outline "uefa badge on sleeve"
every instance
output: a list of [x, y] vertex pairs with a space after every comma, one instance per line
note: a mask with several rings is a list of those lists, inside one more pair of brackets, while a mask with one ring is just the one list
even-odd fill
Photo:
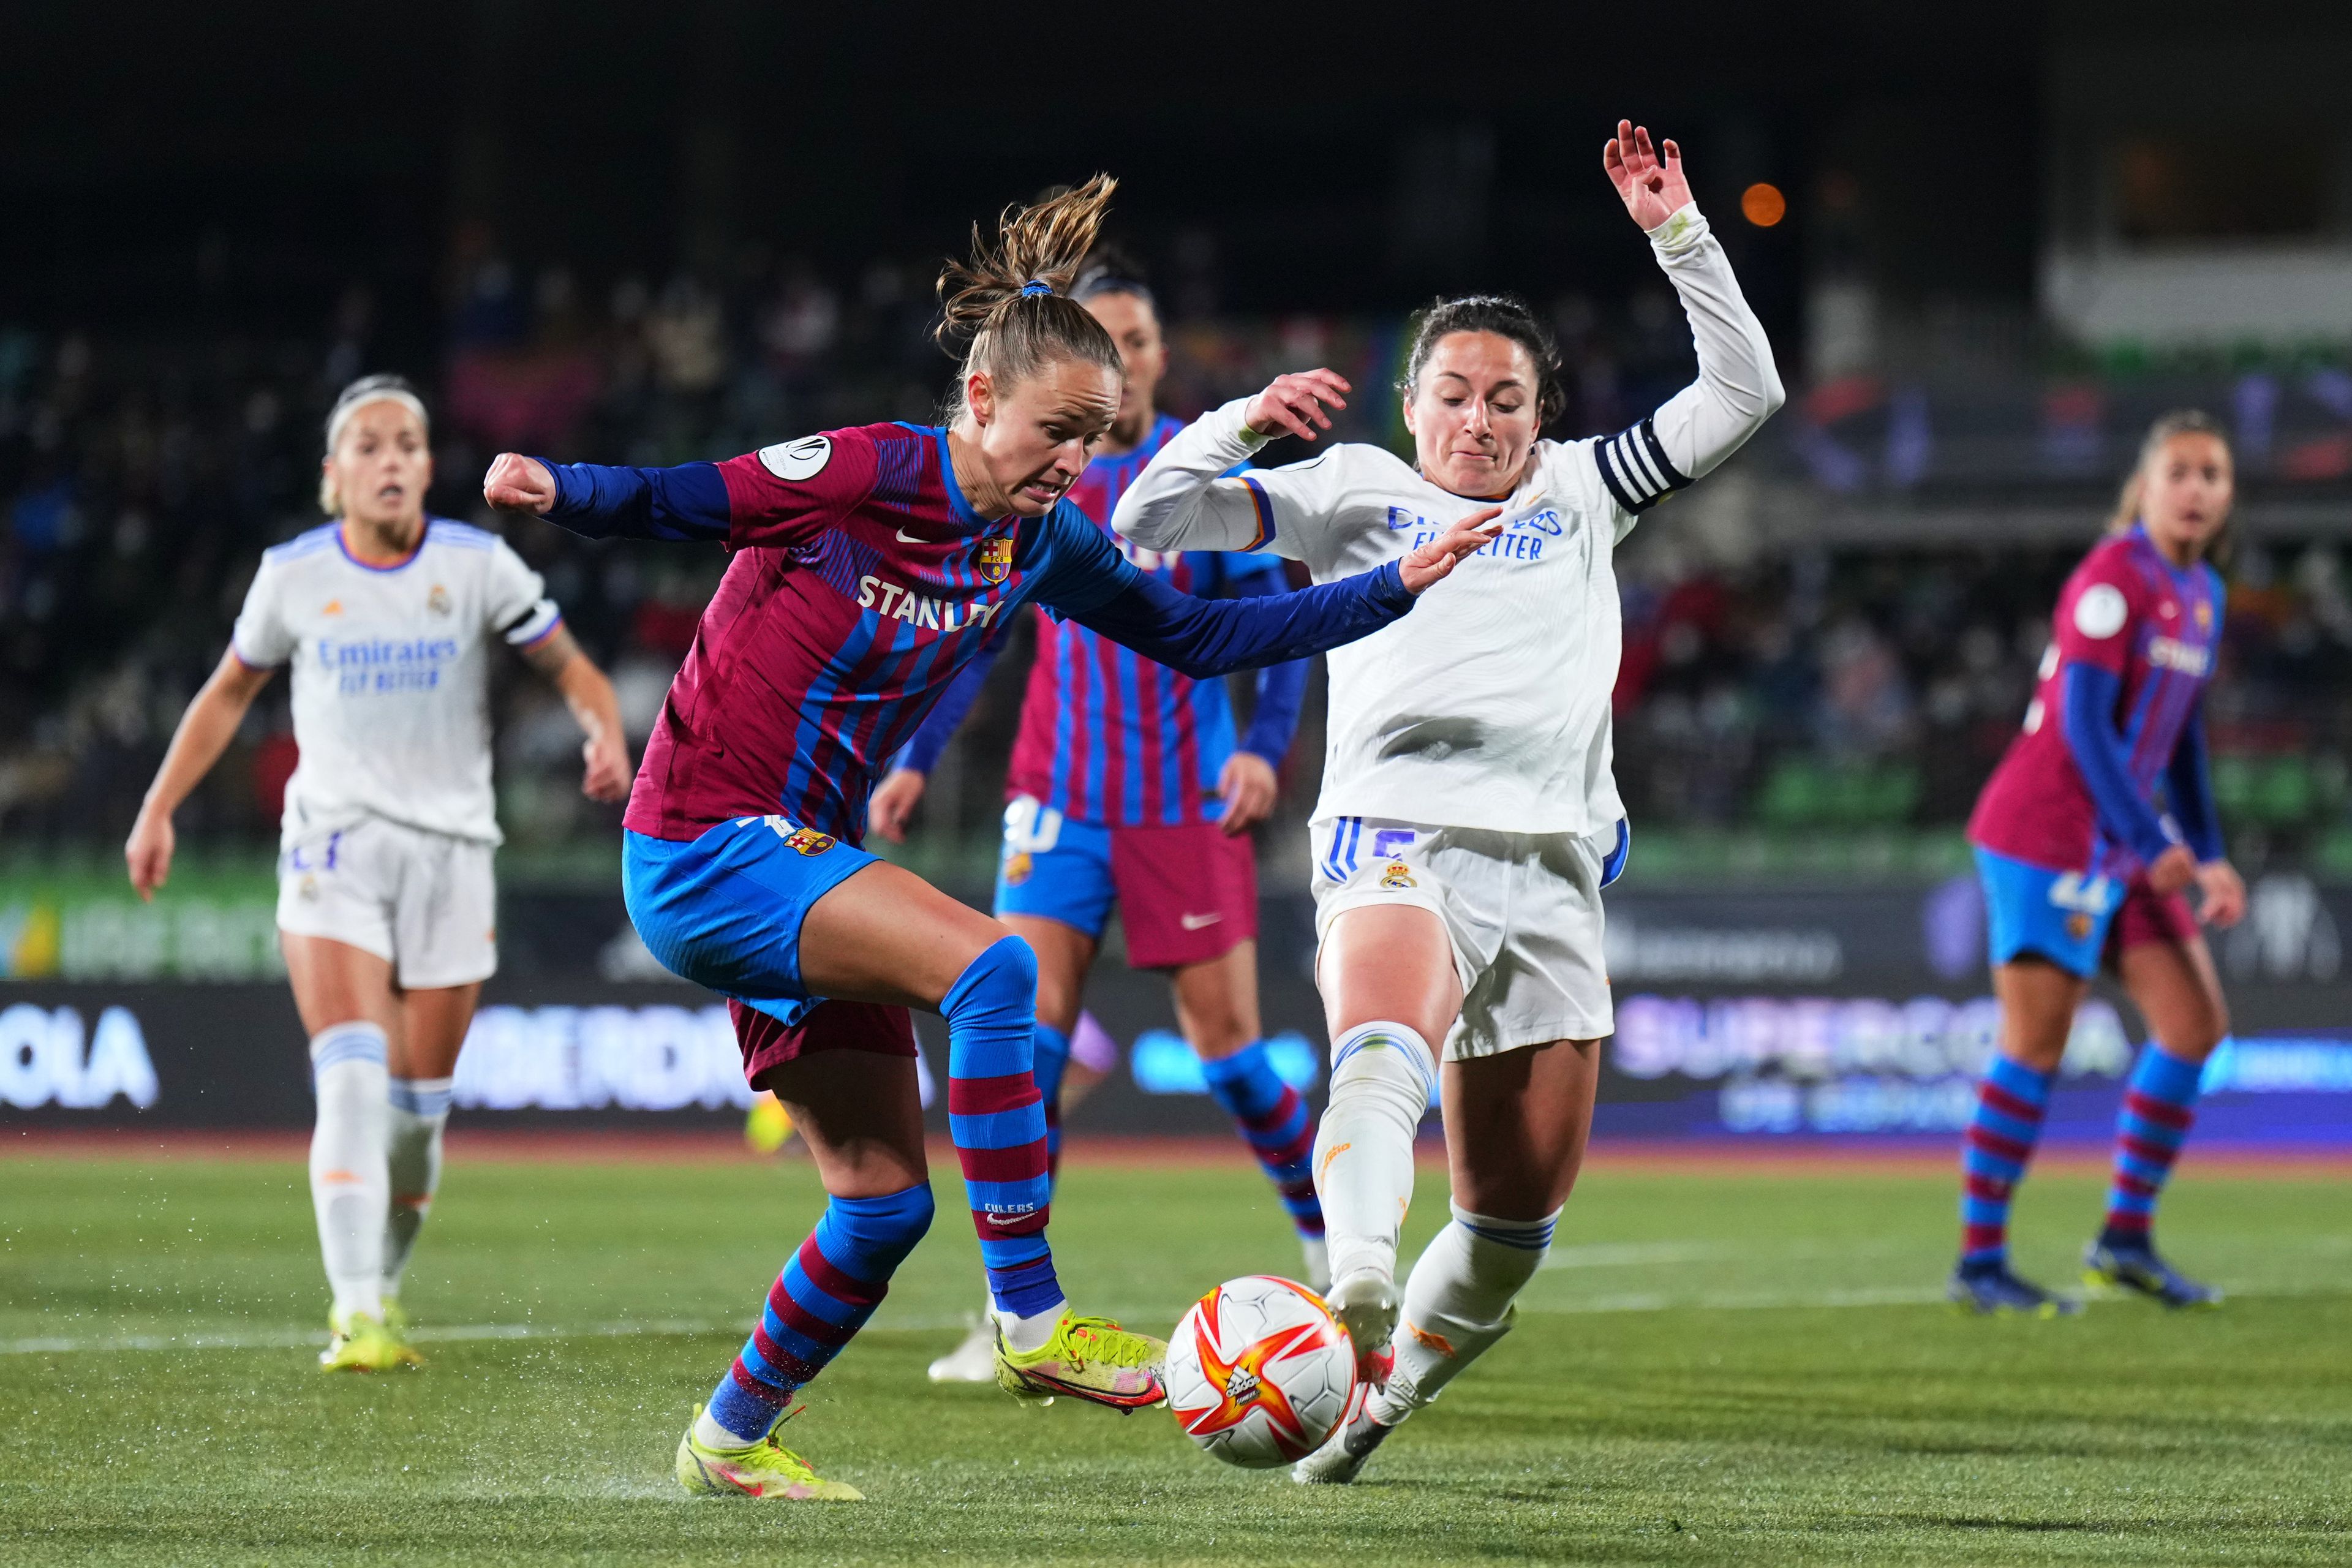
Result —
[[988, 537], [981, 542], [977, 556], [977, 570], [983, 580], [992, 584], [1002, 584], [1006, 580], [1012, 568], [1014, 544], [1011, 534]]

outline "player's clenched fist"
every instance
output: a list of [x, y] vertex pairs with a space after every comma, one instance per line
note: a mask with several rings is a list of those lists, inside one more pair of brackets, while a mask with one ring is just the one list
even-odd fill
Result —
[[496, 510], [541, 515], [549, 511], [558, 496], [553, 476], [545, 465], [529, 457], [510, 452], [499, 455], [492, 462], [484, 479], [483, 492], [486, 502]]
[[1407, 590], [1417, 595], [1449, 574], [1458, 561], [1495, 540], [1496, 521], [1504, 509], [1498, 505], [1476, 511], [1458, 521], [1438, 538], [1409, 552], [1399, 561], [1400, 575]]
[[1351, 390], [1349, 383], [1331, 370], [1320, 369], [1282, 375], [1249, 403], [1244, 416], [1246, 428], [1259, 436], [1291, 434], [1311, 442], [1317, 439], [1317, 430], [1329, 430], [1332, 426], [1324, 405], [1336, 409], [1346, 407], [1345, 394]]

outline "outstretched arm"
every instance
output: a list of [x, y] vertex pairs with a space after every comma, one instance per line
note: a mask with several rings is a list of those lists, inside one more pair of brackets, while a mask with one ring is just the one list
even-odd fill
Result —
[[1370, 572], [1291, 593], [1240, 599], [1205, 599], [1184, 594], [1137, 570], [1121, 557], [1100, 531], [1087, 525], [1076, 531], [1074, 556], [1040, 596], [1049, 605], [1096, 632], [1196, 679], [1312, 655], [1367, 636], [1410, 612], [1415, 597], [1449, 575], [1459, 560], [1491, 542], [1499, 508], [1488, 508], [1467, 518], [1431, 542]]
[[1677, 291], [1690, 324], [1699, 367], [1698, 378], [1643, 422], [1601, 443], [1595, 453], [1603, 480], [1624, 510], [1637, 514], [1720, 464], [1784, 404], [1786, 395], [1762, 325], [1746, 301], [1726, 256], [1693, 201], [1677, 144], [1669, 139], [1654, 148], [1647, 130], [1622, 121], [1602, 150], [1604, 169], [1633, 219], [1650, 237], [1656, 259]]
[[520, 454], [504, 453], [494, 459], [484, 479], [484, 500], [497, 510], [542, 516], [572, 531], [593, 538], [625, 537], [677, 541], [725, 541], [730, 532], [731, 510], [727, 489], [717, 464], [700, 461], [666, 468], [553, 464]]
[[131, 883], [143, 900], [152, 901], [153, 891], [165, 884], [176, 847], [171, 816], [219, 759], [256, 696], [274, 671], [248, 664], [231, 647], [185, 710], [138, 814], [124, 849]]

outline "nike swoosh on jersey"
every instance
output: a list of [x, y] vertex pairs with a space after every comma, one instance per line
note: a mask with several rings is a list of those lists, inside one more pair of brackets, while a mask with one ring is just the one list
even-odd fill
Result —
[[1184, 930], [1191, 931], [1202, 930], [1223, 920], [1222, 911], [1200, 915], [1186, 913], [1180, 915], [1180, 922]]
[[919, 544], [926, 544], [934, 542], [908, 533], [903, 528], [897, 531], [896, 537], [901, 542]]

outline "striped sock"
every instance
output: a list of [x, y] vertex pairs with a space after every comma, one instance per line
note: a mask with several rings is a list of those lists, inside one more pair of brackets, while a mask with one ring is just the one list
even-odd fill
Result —
[[1071, 1056], [1070, 1037], [1051, 1026], [1038, 1020], [1033, 1029], [1033, 1070], [1045, 1118], [1049, 1183], [1057, 1182], [1062, 1140], [1059, 1095], [1064, 1074]]
[[[880, 1197], [831, 1199], [820, 1221], [771, 1288], [761, 1319], [711, 1395], [704, 1417], [735, 1443], [759, 1442], [790, 1406], [794, 1392], [814, 1379], [865, 1323], [886, 1294], [891, 1275], [922, 1237], [932, 1219], [933, 1198], [927, 1183]], [[707, 1426], [697, 1432], [709, 1446], [725, 1447]]]
[[1964, 1270], [1987, 1270], [2005, 1265], [2006, 1228], [2015, 1184], [2021, 1179], [2039, 1136], [2054, 1072], [2041, 1072], [1996, 1053], [1981, 1084], [1977, 1108], [1963, 1140], [1964, 1189], [1961, 1206], [1964, 1231], [1960, 1262]]
[[1315, 1192], [1311, 1163], [1316, 1129], [1312, 1111], [1297, 1090], [1284, 1081], [1274, 1068], [1264, 1040], [1252, 1042], [1231, 1056], [1202, 1063], [1210, 1093], [1231, 1118], [1278, 1192], [1299, 1236], [1318, 1239], [1325, 1234], [1322, 1210]]
[[2156, 1203], [2191, 1127], [2202, 1067], [2172, 1055], [2152, 1038], [2143, 1052], [2129, 1080], [2117, 1120], [2112, 1178], [2102, 1240], [2131, 1246], [2147, 1246]]
[[1023, 940], [1008, 935], [979, 955], [949, 990], [940, 1008], [950, 1026], [949, 1119], [992, 1296], [999, 1313], [1028, 1318], [1057, 1309], [1063, 1299], [1045, 1237], [1051, 1198], [1045, 1117], [1034, 1070], [1035, 956]]

